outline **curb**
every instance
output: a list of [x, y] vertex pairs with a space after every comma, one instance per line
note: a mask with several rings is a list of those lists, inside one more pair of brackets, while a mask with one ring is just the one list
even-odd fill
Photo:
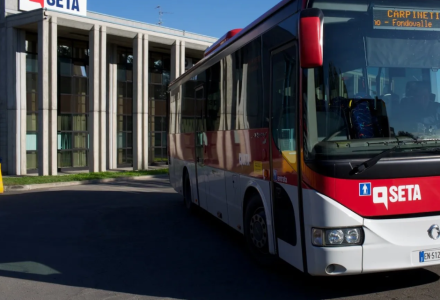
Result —
[[167, 174], [162, 174], [158, 175], [151, 175], [128, 177], [124, 177], [110, 178], [94, 180], [77, 181], [63, 182], [49, 183], [43, 184], [21, 185], [8, 186], [4, 186], [4, 192], [25, 191], [40, 189], [59, 187], [63, 187], [83, 185], [94, 184], [108, 183], [122, 181], [132, 181], [148, 179], [161, 178], [167, 178], [170, 176]]

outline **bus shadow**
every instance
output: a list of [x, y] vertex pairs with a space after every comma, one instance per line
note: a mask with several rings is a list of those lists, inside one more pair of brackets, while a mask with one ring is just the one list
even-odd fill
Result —
[[[330, 277], [315, 277], [307, 276], [293, 269], [292, 267], [286, 265], [271, 272], [278, 272], [278, 275], [287, 285], [289, 281], [293, 286], [293, 290], [300, 291], [302, 296], [300, 299], [333, 299], [360, 296], [385, 292], [393, 292], [393, 294], [402, 292], [402, 298], [404, 295], [403, 289], [414, 288], [432, 283], [438, 282], [439, 276], [435, 273], [426, 269], [418, 269], [401, 271], [370, 274], [352, 276]], [[431, 297], [436, 298], [436, 294], [433, 290]]]
[[331, 278], [314, 278], [306, 276], [284, 264], [272, 269], [262, 268], [255, 264], [247, 253], [242, 235], [205, 212], [188, 213], [184, 208], [181, 196], [167, 189], [162, 192], [145, 192], [149, 189], [135, 193], [120, 191], [81, 191], [71, 190], [5, 195], [0, 198], [0, 234], [2, 241], [0, 252], [0, 276], [52, 283], [63, 285], [156, 297], [184, 299], [315, 299], [344, 297], [369, 294], [423, 285], [438, 281], [439, 275], [426, 269], [393, 273]]

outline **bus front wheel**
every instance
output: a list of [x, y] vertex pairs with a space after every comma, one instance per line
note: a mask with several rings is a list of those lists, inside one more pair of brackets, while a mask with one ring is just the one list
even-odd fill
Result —
[[192, 201], [191, 190], [191, 186], [189, 176], [187, 172], [185, 172], [184, 179], [184, 186], [183, 190], [184, 202], [185, 206], [188, 210], [192, 210], [194, 205], [193, 205]]
[[258, 194], [253, 194], [250, 198], [245, 213], [245, 237], [248, 248], [253, 258], [260, 264], [264, 266], [272, 266], [277, 260], [276, 256], [269, 253], [268, 234], [266, 216], [262, 200]]

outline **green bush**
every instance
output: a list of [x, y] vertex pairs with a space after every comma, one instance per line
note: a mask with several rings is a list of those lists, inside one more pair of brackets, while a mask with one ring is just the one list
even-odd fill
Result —
[[49, 183], [79, 181], [96, 180], [109, 178], [128, 177], [133, 177], [151, 175], [155, 175], [168, 174], [168, 169], [161, 169], [157, 170], [134, 171], [118, 172], [109, 172], [89, 173], [85, 173], [70, 175], [48, 176], [31, 176], [13, 177], [9, 177], [3, 178], [3, 182], [5, 186], [20, 185], [42, 184]]

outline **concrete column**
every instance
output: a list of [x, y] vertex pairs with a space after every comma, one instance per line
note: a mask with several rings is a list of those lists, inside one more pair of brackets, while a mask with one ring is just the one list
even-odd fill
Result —
[[134, 58], [133, 73], [133, 89], [134, 87], [133, 96], [133, 170], [142, 170], [142, 148], [143, 140], [142, 142], [143, 134], [143, 104], [142, 98], [143, 94], [142, 90], [143, 82], [143, 53], [142, 49], [143, 43], [143, 34], [139, 34], [134, 38], [133, 45], [133, 54]]
[[173, 45], [172, 44], [171, 51], [171, 70], [170, 79], [171, 81], [177, 78], [180, 74], [180, 67], [181, 69], [180, 60], [180, 41], [178, 40], [177, 39]]
[[24, 30], [17, 30], [17, 49], [16, 58], [17, 56], [16, 65], [17, 70], [16, 77], [16, 87], [17, 91], [16, 96], [17, 105], [19, 112], [20, 117], [18, 121], [19, 123], [20, 121], [18, 133], [19, 135], [18, 139], [19, 143], [19, 152], [18, 152], [20, 163], [20, 174], [23, 175], [27, 174], [27, 166], [26, 143], [26, 130], [27, 132], [26, 123], [27, 117], [26, 84], [26, 51], [25, 47], [26, 35]]
[[89, 170], [91, 172], [99, 172], [100, 152], [100, 116], [99, 112], [100, 108], [100, 87], [99, 85], [100, 69], [99, 59], [100, 55], [99, 46], [100, 42], [99, 35], [99, 28], [96, 24], [89, 33], [89, 45], [90, 49], [89, 68], [89, 122], [88, 126], [89, 136], [89, 154], [88, 158]]
[[107, 106], [107, 40], [106, 27], [101, 25], [100, 32], [100, 82], [99, 86], [100, 92], [100, 131], [100, 157], [99, 170], [102, 172], [107, 170], [107, 136], [109, 131], [107, 129], [107, 120], [106, 116]]
[[26, 175], [26, 65], [25, 42], [25, 31], [9, 28], [7, 30], [7, 55], [6, 59], [7, 87], [7, 97], [8, 101], [7, 105], [8, 113], [8, 139], [7, 143], [8, 147], [8, 155], [7, 160], [8, 164], [9, 174], [22, 175]]
[[143, 139], [142, 154], [142, 169], [147, 170], [149, 163], [149, 95], [148, 97], [149, 91], [149, 84], [148, 80], [149, 76], [149, 42], [148, 35], [144, 33], [143, 42], [143, 50], [142, 48], [143, 54], [143, 92], [142, 98], [143, 108], [143, 134], [142, 141]]
[[108, 46], [108, 56], [109, 60], [108, 69], [108, 99], [107, 103], [108, 135], [108, 168], [111, 170], [117, 168], [117, 50], [115, 45]]
[[49, 84], [49, 19], [44, 19], [38, 22], [38, 148], [38, 172], [40, 176], [45, 176], [49, 175], [49, 105], [50, 101]]
[[58, 87], [58, 48], [57, 37], [58, 33], [57, 29], [57, 17], [51, 17], [50, 22], [50, 39], [49, 43], [50, 51], [50, 100], [49, 109], [50, 113], [49, 132], [49, 148], [50, 146], [49, 173], [51, 175], [58, 175], [58, 132], [57, 124], [58, 110], [57, 104], [58, 100]]
[[6, 72], [9, 76], [6, 77], [7, 96], [8, 126], [8, 147], [7, 151], [8, 155], [7, 159], [8, 169], [8, 174], [13, 175], [20, 175], [20, 161], [19, 157], [20, 149], [20, 144], [19, 135], [21, 122], [19, 122], [20, 116], [17, 105], [16, 88], [16, 81], [17, 67], [16, 63], [17, 43], [17, 30], [13, 28], [9, 27], [6, 32], [7, 36], [6, 41], [8, 47], [6, 47], [6, 54], [7, 59], [6, 64]]
[[180, 48], [180, 69], [179, 76], [183, 74], [185, 71], [185, 57], [186, 53], [185, 48], [185, 41], [181, 41]]

